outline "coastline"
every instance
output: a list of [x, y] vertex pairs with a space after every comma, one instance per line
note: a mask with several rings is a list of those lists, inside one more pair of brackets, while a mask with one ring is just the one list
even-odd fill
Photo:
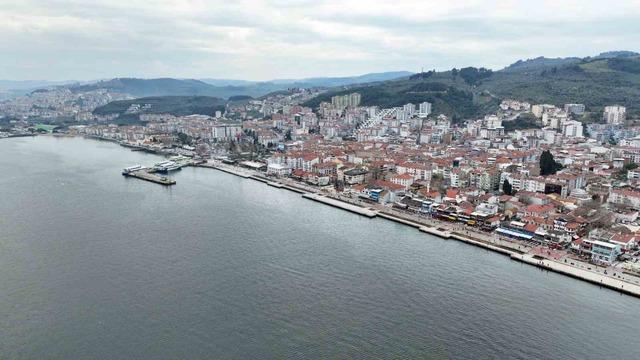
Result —
[[[253, 171], [230, 166], [223, 166], [204, 163], [191, 165], [191, 166], [218, 170], [241, 178], [254, 180], [275, 188], [288, 190], [300, 194], [307, 199], [337, 208], [372, 219], [378, 217], [415, 228], [422, 232], [439, 237], [444, 240], [453, 239], [471, 245], [489, 250], [505, 256], [509, 256], [511, 260], [537, 267], [544, 270], [550, 271], [597, 285], [635, 297], [640, 298], [640, 285], [606, 276], [548, 259], [540, 257], [473, 238], [455, 231], [450, 231], [427, 224], [414, 221], [381, 211], [367, 208], [320, 194], [316, 191], [312, 191], [290, 184], [276, 181], [257, 175]], [[93, 140], [114, 142], [124, 147], [119, 141], [97, 137], [87, 137]], [[162, 155], [156, 152], [152, 153]]]
[[300, 194], [304, 198], [373, 219], [377, 217], [412, 227], [445, 240], [452, 239], [471, 245], [489, 250], [508, 257], [512, 260], [577, 279], [631, 296], [640, 298], [640, 285], [606, 276], [545, 258], [541, 258], [537, 256], [472, 238], [455, 231], [451, 231], [420, 223], [377, 210], [366, 208], [295, 187], [278, 182], [224, 167], [211, 165], [199, 166], [218, 170], [247, 179], [256, 180], [274, 188], [290, 190]]

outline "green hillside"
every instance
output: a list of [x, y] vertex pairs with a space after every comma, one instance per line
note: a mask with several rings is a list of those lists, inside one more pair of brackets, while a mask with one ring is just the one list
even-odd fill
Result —
[[218, 98], [205, 96], [159, 96], [157, 97], [148, 97], [126, 100], [114, 101], [103, 106], [96, 108], [93, 113], [98, 115], [119, 114], [123, 115], [133, 104], [138, 104], [141, 106], [148, 104], [148, 108], [143, 109], [140, 113], [147, 114], [170, 114], [180, 116], [194, 114], [213, 115], [217, 110], [224, 111], [226, 101]]
[[[428, 101], [432, 103], [434, 113], [442, 113], [451, 116], [456, 120], [471, 117], [489, 112], [499, 104], [496, 98], [476, 89], [474, 84], [482, 81], [471, 75], [463, 79], [459, 76], [460, 72], [456, 70], [457, 75], [454, 77], [451, 71], [447, 72], [432, 72], [417, 74], [405, 79], [381, 82], [332, 90], [316, 97], [305, 103], [306, 106], [317, 107], [321, 101], [329, 101], [332, 96], [358, 92], [362, 95], [362, 104], [368, 106], [375, 105], [385, 107], [401, 106], [407, 103], [417, 104], [421, 102]], [[466, 68], [467, 72], [480, 73], [479, 69]]]
[[631, 113], [638, 115], [640, 108], [640, 58], [622, 58], [584, 60], [577, 63], [562, 66], [518, 72], [498, 71], [481, 85], [480, 89], [485, 90], [499, 98], [514, 98], [529, 101], [533, 103], [548, 103], [560, 105], [566, 103], [576, 102], [585, 104], [588, 111], [601, 111], [604, 106], [614, 104], [626, 105]]
[[433, 112], [448, 114], [456, 120], [477, 117], [496, 110], [496, 106], [502, 99], [510, 98], [537, 103], [547, 103], [559, 105], [567, 103], [584, 103], [588, 111], [601, 112], [604, 106], [614, 104], [627, 105], [629, 116], [640, 117], [640, 56], [627, 52], [601, 54], [597, 57], [581, 59], [574, 58], [558, 59], [549, 59], [541, 58], [519, 62], [502, 70], [494, 72], [480, 68], [454, 69], [450, 71], [420, 73], [404, 79], [346, 87], [334, 88], [307, 102], [307, 106], [316, 107], [321, 101], [330, 101], [331, 96], [357, 92], [362, 93], [362, 105], [378, 105], [382, 107], [400, 106], [407, 103], [416, 103], [427, 101], [433, 103]]

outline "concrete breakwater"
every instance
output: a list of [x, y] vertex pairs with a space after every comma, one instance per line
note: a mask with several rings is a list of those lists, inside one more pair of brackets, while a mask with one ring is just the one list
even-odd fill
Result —
[[127, 177], [132, 177], [151, 182], [167, 186], [174, 185], [176, 184], [176, 181], [166, 177], [160, 176], [141, 170], [142, 171], [128, 172], [122, 174]]
[[514, 249], [510, 249], [483, 241], [476, 240], [467, 236], [441, 228], [427, 225], [406, 219], [381, 211], [377, 211], [335, 199], [316, 193], [311, 193], [301, 189], [280, 183], [269, 182], [265, 179], [214, 166], [206, 166], [245, 178], [250, 178], [270, 185], [277, 184], [282, 185], [274, 187], [301, 193], [302, 197], [371, 218], [379, 217], [416, 228], [420, 231], [446, 239], [452, 239], [499, 253], [508, 256], [513, 260], [525, 263], [579, 279], [630, 295], [640, 297], [640, 286], [631, 283], [595, 273], [546, 259], [541, 259]]

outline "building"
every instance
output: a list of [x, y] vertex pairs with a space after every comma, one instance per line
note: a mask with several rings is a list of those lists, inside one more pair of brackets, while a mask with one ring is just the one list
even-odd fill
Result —
[[541, 118], [545, 112], [556, 108], [555, 107], [554, 105], [546, 104], [537, 104], [531, 106], [531, 111], [537, 118]]
[[359, 168], [355, 168], [345, 171], [344, 172], [344, 182], [349, 185], [360, 184], [364, 183], [365, 181], [366, 176], [368, 172], [366, 169]]
[[274, 163], [269, 163], [267, 167], [267, 174], [270, 175], [278, 176], [278, 177], [290, 175], [291, 174], [291, 170], [288, 166], [280, 164]]
[[242, 133], [242, 125], [238, 124], [217, 124], [211, 127], [211, 135], [213, 139], [232, 140], [238, 136]]
[[626, 107], [617, 105], [612, 106], [606, 106], [604, 110], [603, 116], [603, 120], [608, 124], [624, 124], [626, 117]]
[[562, 126], [562, 132], [563, 136], [573, 138], [579, 138], [583, 137], [583, 127], [582, 123], [578, 121], [570, 120], [571, 121], [566, 121]]
[[403, 105], [403, 112], [407, 117], [411, 117], [414, 115], [415, 111], [415, 105], [411, 103], [410, 103]]
[[640, 211], [640, 192], [626, 189], [612, 189], [606, 202], [610, 204], [629, 207]]
[[585, 110], [585, 105], [583, 104], [565, 104], [564, 107], [564, 111], [570, 115], [581, 116], [584, 114]]
[[428, 102], [424, 102], [419, 104], [419, 109], [418, 113], [420, 117], [426, 117], [431, 114], [432, 106], [432, 104]]
[[351, 93], [351, 94], [332, 96], [331, 101], [333, 107], [337, 108], [356, 107], [360, 104], [361, 100], [361, 95], [358, 93]]
[[590, 242], [592, 246], [591, 251], [591, 261], [598, 264], [603, 264], [610, 265], [615, 262], [617, 258], [621, 253], [620, 245], [596, 240], [590, 241], [584, 240]]
[[414, 177], [407, 173], [403, 173], [405, 174], [400, 174], [392, 176], [390, 179], [392, 183], [400, 185], [407, 189], [412, 185], [414, 181]]

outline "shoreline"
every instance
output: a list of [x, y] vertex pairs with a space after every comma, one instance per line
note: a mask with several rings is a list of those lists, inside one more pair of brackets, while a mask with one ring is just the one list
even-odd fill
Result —
[[506, 256], [515, 261], [577, 279], [631, 296], [640, 298], [640, 286], [629, 282], [620, 280], [568, 265], [552, 260], [535, 256], [528, 253], [477, 240], [454, 231], [441, 230], [430, 225], [426, 225], [377, 210], [373, 210], [305, 190], [293, 187], [276, 181], [270, 180], [253, 175], [249, 175], [222, 167], [210, 165], [206, 166], [198, 165], [198, 166], [217, 170], [244, 178], [258, 181], [275, 188], [289, 190], [301, 194], [304, 198], [372, 219], [380, 218], [415, 228], [422, 232], [439, 237], [444, 240], [452, 239]]
[[[240, 170], [233, 167], [202, 163], [190, 165], [196, 167], [214, 169], [243, 178], [261, 182], [268, 186], [294, 192], [307, 199], [337, 208], [372, 219], [378, 217], [415, 228], [421, 232], [436, 236], [444, 240], [453, 239], [476, 247], [483, 248], [508, 257], [512, 260], [545, 270], [550, 271], [607, 288], [629, 296], [640, 298], [640, 285], [606, 276], [548, 259], [493, 244], [441, 228], [407, 219], [378, 210], [367, 208], [323, 195], [319, 193], [257, 175], [251, 170]], [[89, 139], [112, 142], [123, 146], [119, 141], [97, 137], [88, 137]], [[157, 155], [163, 155], [156, 152], [152, 152]]]

